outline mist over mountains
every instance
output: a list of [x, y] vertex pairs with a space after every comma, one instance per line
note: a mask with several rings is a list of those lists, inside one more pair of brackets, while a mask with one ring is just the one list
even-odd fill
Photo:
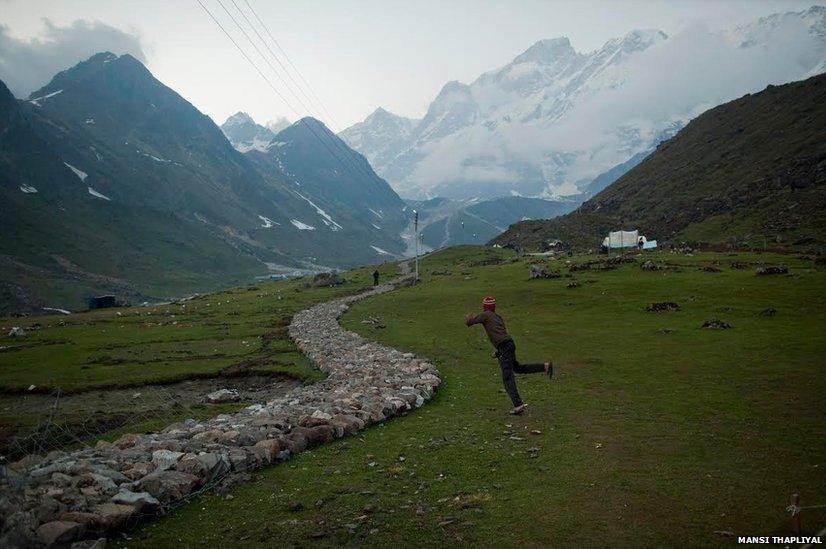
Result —
[[805, 11], [776, 14], [725, 32], [715, 32], [698, 23], [670, 37], [658, 30], [636, 30], [605, 43], [600, 49], [588, 53], [577, 52], [566, 37], [540, 41], [503, 67], [483, 74], [470, 84], [447, 82], [420, 121], [399, 117], [382, 109], [340, 133], [343, 139], [366, 156], [376, 170], [404, 197], [421, 198], [444, 196], [455, 198], [490, 197], [512, 194], [552, 197], [579, 194], [599, 175], [653, 148], [705, 109], [767, 86], [801, 79], [826, 70], [826, 7], [815, 6]]

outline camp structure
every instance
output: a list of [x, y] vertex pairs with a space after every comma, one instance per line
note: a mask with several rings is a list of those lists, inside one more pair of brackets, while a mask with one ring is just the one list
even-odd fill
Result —
[[619, 248], [632, 248], [651, 249], [657, 247], [657, 240], [649, 240], [644, 236], [640, 235], [638, 230], [628, 231], [620, 230], [610, 232], [604, 239], [602, 243], [602, 247], [610, 249]]

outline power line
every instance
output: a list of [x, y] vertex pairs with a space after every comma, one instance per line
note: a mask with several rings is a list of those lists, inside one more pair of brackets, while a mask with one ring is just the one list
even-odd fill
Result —
[[[269, 86], [272, 90], [299, 118], [300, 114], [281, 93], [277, 90], [273, 84], [224, 27], [220, 22], [202, 2], [201, 0], [196, 0], [201, 7], [216, 24], [227, 37], [246, 60], [256, 71]], [[328, 152], [340, 162], [345, 169], [349, 169], [344, 162], [315, 131], [309, 123], [308, 125], [302, 117], [298, 122], [303, 122], [308, 129], [328, 151]], [[219, 0], [218, 3], [226, 10]]]
[[286, 52], [272, 34], [266, 24], [261, 19], [248, 0], [243, 0], [255, 18], [273, 42], [277, 48], [282, 54], [287, 62], [293, 69], [299, 78], [304, 84], [315, 99], [317, 103], [325, 113], [330, 120], [335, 124], [335, 126], [340, 128], [340, 126], [310, 85], [292, 61]]
[[[216, 0], [227, 15], [246, 38], [257, 52], [264, 60], [273, 72], [286, 87], [291, 91], [303, 108], [308, 110], [312, 116], [312, 112], [291, 89], [284, 79], [257, 46], [249, 35], [228, 10], [221, 0]], [[344, 151], [345, 158], [352, 168], [353, 175], [357, 175], [356, 172], [360, 172], [370, 179], [370, 174], [356, 163], [350, 156], [350, 152], [344, 148], [337, 142], [335, 137], [331, 138], [333, 147]], [[321, 135], [317, 134], [311, 125], [303, 121], [305, 125], [338, 161], [346, 168], [345, 164], [329, 145], [325, 138], [328, 137], [323, 130]], [[287, 103], [288, 107], [300, 117], [298, 110], [293, 107], [286, 99], [281, 96], [283, 100]], [[241, 12], [234, 0], [231, 0], [235, 6], [249, 24], [249, 20], [243, 12]]]
[[[264, 53], [256, 46], [254, 42], [237, 21], [229, 12], [220, 0], [218, 0], [220, 5], [241, 31], [253, 47], [264, 60], [273, 72], [285, 86], [302, 107], [307, 110], [310, 114], [320, 119], [322, 117], [314, 112], [312, 108], [307, 106], [301, 98], [296, 94], [274, 66], [269, 61]], [[244, 12], [238, 5], [235, 0], [230, 0], [247, 23], [284, 72], [293, 82], [311, 104], [312, 103], [304, 92], [300, 85], [295, 81], [276, 55], [269, 46]], [[355, 170], [360, 172], [369, 179], [373, 176], [370, 173], [351, 158], [351, 151], [333, 135], [332, 137], [322, 131], [322, 138], [327, 138], [331, 142], [333, 147], [341, 151], [348, 162]]]
[[[270, 47], [244, 12], [238, 5], [235, 0], [230, 0], [262, 43], [284, 72], [311, 105], [312, 101], [299, 83], [295, 80], [275, 53]], [[375, 178], [375, 174], [366, 169], [362, 165], [352, 158], [352, 151], [334, 135], [331, 137], [324, 134], [332, 143], [335, 148], [341, 151], [351, 165], [369, 179]], [[281, 76], [272, 64], [267, 60], [265, 55], [257, 48], [247, 34], [233, 18], [233, 20], [259, 54], [263, 57], [265, 61], [303, 107], [312, 114], [316, 114], [298, 96]], [[301, 74], [275, 39], [248, 2], [244, 2], [281, 52], [302, 80]], [[304, 81], [312, 94], [312, 88]], [[323, 104], [319, 101], [320, 106], [326, 111]], [[228, 11], [224, 8], [228, 15], [232, 18]], [[316, 115], [319, 120], [322, 116]]]
[[[267, 57], [258, 47], [241, 25], [237, 21], [220, 0], [217, 0], [220, 6], [246, 38], [260, 56], [287, 89], [298, 102], [302, 108], [306, 110], [311, 115], [315, 115], [312, 109], [308, 107], [294, 91], [287, 81], [283, 78], [278, 70], [270, 62]], [[247, 22], [260, 39], [260, 35], [252, 26], [248, 18], [239, 8], [235, 0], [231, 0], [236, 9]], [[276, 61], [280, 63], [276, 57]], [[266, 47], [266, 43], [263, 45]]]

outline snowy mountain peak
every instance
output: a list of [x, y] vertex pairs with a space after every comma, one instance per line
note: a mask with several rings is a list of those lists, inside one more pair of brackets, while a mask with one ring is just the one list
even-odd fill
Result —
[[764, 88], [768, 84], [780, 84], [826, 71], [826, 8], [816, 6], [804, 11], [773, 14], [729, 32], [713, 31], [702, 25], [689, 26], [670, 37], [657, 29], [638, 29], [605, 42], [601, 48], [588, 52], [577, 52], [566, 37], [538, 41], [503, 67], [482, 74], [468, 86], [456, 81], [446, 83], [429, 107], [425, 116], [411, 131], [406, 127], [389, 136], [391, 125], [378, 123], [378, 113], [342, 133], [349, 144], [368, 158], [376, 171], [404, 197], [419, 198], [439, 195], [460, 199], [476, 196], [495, 197], [517, 192], [525, 196], [563, 196], [581, 192], [599, 175], [653, 149], [661, 140], [709, 107]]
[[443, 87], [437, 96], [436, 102], [447, 100], [451, 100], [470, 95], [470, 88], [469, 86], [458, 81], [448, 81]]
[[240, 111], [227, 118], [222, 127], [231, 127], [240, 126], [248, 124], [255, 124], [255, 122], [250, 115], [242, 111]]
[[555, 62], [561, 57], [568, 57], [576, 55], [576, 52], [571, 45], [570, 40], [566, 37], [556, 37], [558, 38], [540, 40], [533, 45], [513, 60], [514, 64], [529, 62], [544, 63]]
[[393, 122], [400, 118], [399, 116], [394, 114], [387, 110], [382, 107], [379, 107], [369, 115], [365, 120], [370, 121], [376, 123], [382, 122], [383, 123], [388, 121]]
[[253, 150], [265, 151], [272, 140], [275, 136], [274, 132], [267, 128], [256, 123], [251, 116], [241, 110], [227, 119], [220, 127], [224, 134], [236, 150], [243, 153]]
[[654, 44], [662, 41], [668, 39], [668, 35], [657, 29], [639, 29], [630, 32], [622, 39], [621, 44], [623, 50], [629, 52], [642, 51]]
[[413, 129], [420, 121], [399, 116], [379, 107], [362, 122], [356, 124], [346, 129], [340, 133], [340, 137], [351, 147], [360, 151], [370, 151], [364, 153], [371, 165], [384, 165], [390, 160], [389, 156], [397, 154], [400, 144], [410, 139]]
[[786, 12], [769, 15], [749, 24], [739, 27], [727, 34], [730, 41], [745, 48], [761, 45], [768, 45], [774, 42], [788, 40], [790, 36], [795, 36], [800, 30], [804, 30], [811, 38], [821, 41], [826, 40], [826, 6], [813, 6], [803, 12]]

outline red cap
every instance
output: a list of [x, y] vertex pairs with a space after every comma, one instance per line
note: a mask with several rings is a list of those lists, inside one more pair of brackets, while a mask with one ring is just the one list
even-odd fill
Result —
[[488, 310], [494, 310], [496, 306], [496, 300], [495, 298], [491, 296], [486, 296], [488, 297], [484, 297], [483, 302], [482, 300], [483, 309]]

